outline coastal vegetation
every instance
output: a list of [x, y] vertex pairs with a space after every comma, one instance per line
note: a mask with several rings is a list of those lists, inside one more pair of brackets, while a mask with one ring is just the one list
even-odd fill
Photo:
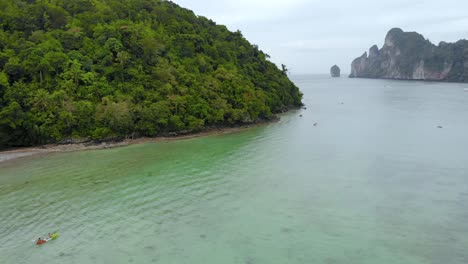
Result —
[[239, 31], [233, 32], [209, 19], [200, 16], [169, 1], [147, 0], [3, 0], [0, 4], [0, 147], [25, 146], [55, 142], [76, 138], [87, 138], [97, 140], [135, 136], [156, 136], [171, 133], [195, 132], [211, 126], [230, 126], [270, 119], [273, 115], [301, 105], [302, 94], [288, 78], [286, 66], [281, 69], [268, 60], [269, 56], [247, 41]]

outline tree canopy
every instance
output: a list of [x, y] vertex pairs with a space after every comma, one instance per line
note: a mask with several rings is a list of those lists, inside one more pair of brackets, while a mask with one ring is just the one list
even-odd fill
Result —
[[149, 0], [1, 0], [0, 5], [0, 147], [36, 145], [71, 138], [84, 138], [101, 139], [133, 135], [144, 136], [155, 136], [171, 132], [200, 130], [208, 126], [234, 125], [266, 119], [293, 106], [300, 106], [302, 95], [298, 89], [288, 78], [284, 69], [278, 69], [258, 47], [249, 43], [239, 31], [231, 32], [227, 28], [168, 1]]

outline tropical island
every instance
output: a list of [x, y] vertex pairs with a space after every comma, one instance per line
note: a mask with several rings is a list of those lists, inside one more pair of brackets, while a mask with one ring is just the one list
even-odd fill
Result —
[[200, 16], [169, 1], [155, 0], [96, 0], [19, 1], [5, 0], [0, 3], [0, 126], [0, 148], [19, 146], [30, 146], [77, 138], [97, 140], [117, 138], [167, 135], [171, 133], [188, 133], [200, 131], [208, 127], [234, 126], [272, 119], [274, 115], [302, 105], [302, 95], [298, 88], [288, 79], [286, 67], [279, 69], [258, 46], [250, 44], [239, 31], [233, 32], [209, 19]]
[[350, 78], [380, 78], [391, 79], [414, 80], [442, 81], [453, 82], [468, 82], [468, 40], [462, 40], [452, 43], [441, 42], [437, 47], [421, 35], [415, 32], [405, 32], [397, 27], [389, 31], [385, 39], [385, 43], [381, 49], [375, 45], [370, 48], [369, 53], [365, 52], [362, 56], [357, 58], [352, 62]]

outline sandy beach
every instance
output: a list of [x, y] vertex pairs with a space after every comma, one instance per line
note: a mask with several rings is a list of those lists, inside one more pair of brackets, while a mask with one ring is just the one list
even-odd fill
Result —
[[105, 149], [145, 143], [152, 142], [179, 140], [215, 135], [220, 135], [238, 132], [249, 128], [256, 127], [276, 122], [277, 120], [274, 121], [229, 128], [213, 128], [197, 133], [167, 137], [155, 137], [153, 138], [145, 137], [133, 139], [126, 139], [121, 141], [103, 142], [92, 142], [92, 141], [80, 143], [66, 144], [49, 144], [40, 146], [20, 148], [0, 151], [0, 163], [3, 163], [21, 158], [40, 154], [44, 154], [62, 152], [80, 151], [87, 150]]

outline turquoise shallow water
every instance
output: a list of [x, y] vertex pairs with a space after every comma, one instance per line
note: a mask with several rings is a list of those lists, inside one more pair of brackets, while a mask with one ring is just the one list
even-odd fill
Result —
[[[463, 91], [468, 85], [357, 79], [332, 79], [321, 76], [296, 76], [294, 80], [304, 93], [307, 109], [288, 113], [277, 123], [232, 134], [169, 142], [151, 143], [107, 150], [89, 151], [29, 157], [0, 165], [0, 263], [297, 263], [462, 264], [468, 262], [468, 93]], [[60, 233], [60, 238], [37, 248], [32, 240], [54, 229]]]

